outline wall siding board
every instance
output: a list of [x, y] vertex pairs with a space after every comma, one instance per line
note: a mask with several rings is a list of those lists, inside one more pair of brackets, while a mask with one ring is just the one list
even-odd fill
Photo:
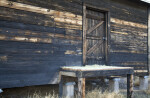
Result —
[[[0, 62], [0, 80], [4, 80], [0, 82], [0, 88], [4, 88], [25, 86], [45, 84], [53, 84], [58, 83], [58, 71], [61, 66], [71, 66], [76, 65], [80, 66], [81, 64], [82, 52], [81, 48], [82, 44], [82, 40], [81, 38], [82, 32], [80, 28], [82, 28], [82, 25], [73, 25], [69, 23], [66, 22], [66, 23], [54, 21], [54, 18], [51, 18], [52, 16], [26, 11], [4, 7], [0, 7], [2, 11], [0, 16], [0, 48]], [[50, 43], [49, 41], [41, 41], [46, 39], [50, 39]], [[31, 41], [28, 40], [32, 38], [34, 39]], [[42, 39], [38, 41], [35, 40], [38, 39]], [[40, 81], [38, 81], [39, 79], [40, 77]], [[7, 82], [10, 81], [12, 82]]]
[[0, 14], [0, 20], [12, 21], [28, 24], [33, 24], [38, 25], [49, 26], [53, 27], [54, 25], [54, 19], [51, 18], [51, 16], [41, 14], [35, 13], [24, 11], [14, 9], [8, 8], [0, 7], [1, 13], [0, 11], [1, 16]]
[[[45, 33], [40, 35], [44, 35], [46, 33], [52, 33], [63, 34], [77, 36], [81, 36], [82, 34], [81, 30], [70, 29], [64, 28], [51, 27], [45, 26], [41, 26], [29, 24], [20, 23], [16, 22], [4, 21], [0, 21], [0, 28], [1, 26], [0, 30], [1, 32], [5, 30], [5, 31], [10, 29], [11, 31], [14, 30], [24, 30], [33, 32], [38, 33], [44, 32], [42, 33]], [[18, 32], [13, 32], [16, 33]]]
[[[6, 0], [11, 2], [15, 2], [28, 5], [34, 7], [39, 7], [45, 9], [47, 12], [34, 11], [33, 9], [28, 10], [26, 9], [21, 9], [11, 8], [11, 5], [6, 7], [0, 6], [0, 65], [0, 88], [18, 87], [34, 85], [51, 84], [55, 84], [58, 77], [58, 71], [61, 66], [82, 66], [82, 0]], [[115, 66], [134, 67], [134, 69], [140, 71], [135, 73], [137, 75], [147, 75], [147, 24], [147, 6], [128, 0], [122, 0], [121, 2], [118, 0], [84, 0], [85, 3], [101, 8], [105, 8], [110, 10], [110, 26], [109, 51], [109, 65]], [[53, 9], [54, 14], [47, 14]]]
[[143, 54], [133, 53], [112, 53], [110, 54], [112, 59], [111, 60], [112, 63], [113, 61], [116, 62], [117, 61], [121, 62], [125, 62], [134, 61], [132, 62], [137, 61], [147, 61], [146, 57], [147, 59], [147, 54]]
[[[111, 44], [110, 55], [110, 61], [111, 65], [115, 66], [125, 66], [130, 67], [130, 66], [134, 67], [135, 70], [146, 70], [146, 72], [148, 68], [147, 65], [147, 8], [141, 5], [138, 9], [137, 6], [137, 4], [133, 4], [127, 1], [126, 3], [130, 3], [130, 5], [123, 4], [119, 2], [116, 2], [117, 0], [113, 0], [116, 1], [113, 3], [111, 4], [113, 5], [111, 11], [111, 17], [135, 23], [137, 23], [145, 25], [146, 28], [140, 28], [140, 26], [135, 27], [131, 26], [126, 26], [123, 24], [118, 24], [114, 22], [111, 22], [111, 41], [110, 46]], [[133, 62], [143, 62], [142, 64], [134, 63], [134, 65], [127, 64], [122, 64], [119, 62], [124, 62], [128, 63]], [[135, 72], [135, 75], [138, 75], [138, 72]], [[143, 72], [143, 75], [147, 73], [145, 72]], [[127, 6], [129, 7], [124, 7]], [[139, 75], [141, 75], [140, 73]], [[115, 14], [112, 14], [113, 13]]]
[[[87, 3], [91, 5], [93, 5], [97, 7], [106, 8], [110, 10], [110, 26], [111, 26], [109, 46], [109, 64], [113, 66], [126, 66], [128, 65], [120, 64], [120, 62], [140, 62], [138, 61], [145, 62], [146, 63], [139, 65], [137, 64], [131, 65], [134, 66], [138, 69], [148, 69], [147, 64], [147, 7], [144, 5], [140, 3], [133, 2], [128, 0], [120, 0], [122, 1], [116, 0], [83, 0]], [[141, 66], [137, 68], [136, 66]], [[118, 19], [115, 21], [113, 20]], [[138, 74], [141, 75], [141, 74], [142, 73]], [[145, 74], [144, 72], [143, 75]]]
[[29, 0], [31, 1], [25, 0], [8, 0], [11, 1], [15, 1], [15, 2], [27, 4], [37, 6], [46, 8], [51, 9], [57, 10], [70, 12], [74, 13], [78, 15], [82, 15], [82, 8], [81, 3], [82, 5], [82, 0], [41, 0], [43, 1], [35, 0]]

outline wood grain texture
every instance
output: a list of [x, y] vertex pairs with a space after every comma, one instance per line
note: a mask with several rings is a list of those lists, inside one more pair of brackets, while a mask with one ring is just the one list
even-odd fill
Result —
[[104, 21], [103, 21], [99, 23], [94, 26], [88, 30], [87, 31], [88, 35], [90, 33], [103, 24]]
[[127, 77], [127, 98], [133, 98], [133, 86], [134, 88], [133, 83], [133, 75], [132, 74], [128, 74]]
[[114, 76], [125, 76], [127, 74], [133, 74], [134, 72], [133, 68], [125, 68], [123, 69], [114, 69], [108, 70], [110, 69], [106, 70], [108, 69], [100, 70], [95, 70], [83, 71], [85, 70], [81, 71], [79, 69], [79, 71], [64, 69], [65, 70], [62, 69], [63, 72], [64, 70], [64, 72], [70, 74], [68, 73], [73, 72], [76, 76], [77, 77], [87, 78], [94, 77], [99, 77], [103, 76], [107, 77]]
[[[0, 2], [1, 2], [0, 6], [3, 6], [0, 8], [4, 9], [3, 7], [9, 7], [7, 8], [4, 8], [6, 9], [1, 12], [1, 18], [7, 20], [21, 21], [25, 23], [31, 23], [40, 25], [49, 26], [56, 26], [57, 24], [57, 27], [63, 27], [67, 28], [80, 29], [80, 30], [82, 29], [81, 24], [82, 26], [82, 17], [69, 12], [60, 11], [49, 9], [44, 8], [31, 5], [24, 4], [10, 1], [6, 0], [1, 0]], [[23, 11], [24, 11], [24, 14], [20, 14], [23, 12], [20, 12]], [[31, 20], [34, 22], [29, 22], [29, 20]], [[36, 22], [39, 20], [41, 22]], [[9, 10], [8, 8], [12, 8]], [[36, 20], [32, 20], [32, 18], [34, 19]], [[20, 11], [19, 12], [18, 10], [22, 10]], [[36, 15], [33, 14], [35, 13]], [[18, 9], [16, 10], [14, 9]], [[7, 16], [6, 14], [7, 12]], [[16, 13], [17, 12], [19, 13]], [[26, 14], [27, 13], [29, 14]]]
[[86, 53], [87, 49], [86, 42], [86, 30], [87, 26], [86, 15], [86, 7], [84, 3], [83, 6], [83, 20], [82, 18], [83, 22], [83, 33], [82, 37], [83, 41], [83, 47], [82, 45], [83, 51], [83, 65], [87, 64], [86, 63]]
[[92, 17], [86, 17], [86, 40], [85, 38], [86, 44], [86, 64], [105, 64], [105, 52], [107, 49], [105, 48], [106, 38], [107, 40], [106, 35], [106, 30], [105, 30], [107, 27], [106, 22], [105, 11], [103, 11], [97, 8], [97, 10], [95, 7], [87, 5], [88, 4], [84, 4], [86, 5], [86, 15], [91, 14], [92, 16], [92, 14], [96, 16], [100, 16], [99, 17], [104, 19], [102, 20], [98, 20]]
[[[82, 14], [82, 0], [0, 0], [0, 65], [0, 81], [0, 88], [18, 87], [34, 85], [51, 84], [57, 83], [58, 71], [61, 66], [71, 66], [82, 65], [82, 54], [87, 55], [82, 48], [83, 41], [82, 34]], [[85, 4], [86, 3], [96, 8], [105, 9], [109, 9], [110, 15], [110, 19], [108, 19], [108, 37], [108, 64], [113, 65], [121, 66], [134, 67], [135, 71], [135, 75], [140, 75], [140, 76], [148, 74], [147, 57], [147, 43], [148, 45], [147, 38], [148, 34], [147, 29], [148, 28], [147, 23], [148, 23], [147, 16], [147, 5], [141, 4], [128, 0], [85, 0]], [[105, 21], [105, 15], [101, 14], [96, 14], [95, 12], [90, 12], [86, 18], [94, 17], [94, 21], [88, 19], [89, 27], [101, 21]], [[95, 35], [98, 34], [98, 30], [92, 31], [92, 36], [88, 34], [90, 46], [98, 41], [94, 41], [102, 39], [94, 38], [93, 36], [102, 36], [100, 35]], [[99, 62], [106, 58], [100, 58], [91, 56], [87, 56], [88, 63], [93, 65], [92, 61], [97, 61], [93, 63], [99, 63], [103, 64], [106, 62]], [[99, 30], [100, 33], [104, 30]], [[90, 14], [95, 14], [97, 15], [92, 15]], [[100, 16], [101, 18], [96, 17]]]
[[149, 67], [148, 71], [150, 72], [150, 7], [148, 7], [148, 67]]
[[[111, 69], [108, 65], [107, 67], [105, 66], [97, 66], [97, 67], [96, 69], [96, 65], [94, 69], [93, 67], [93, 70], [85, 70], [88, 68], [90, 69], [92, 67], [90, 66], [91, 67], [85, 66], [79, 67], [75, 66], [77, 67], [73, 66], [75, 67], [62, 67], [61, 70], [62, 74], [63, 72], [67, 73], [63, 75], [68, 76], [69, 73], [74, 73], [75, 75], [76, 78], [77, 76], [78, 80], [78, 98], [85, 98], [85, 79], [90, 78], [92, 79], [93, 78], [102, 76], [101, 77], [115, 76], [119, 76], [126, 75], [127, 77], [127, 94], [128, 98], [132, 98], [133, 86], [133, 75], [134, 71], [133, 68], [115, 67], [111, 67]], [[101, 68], [102, 69], [99, 69], [97, 68]], [[76, 70], [74, 69], [77, 68]], [[72, 76], [74, 77], [74, 75]]]
[[78, 98], [85, 98], [85, 78], [78, 78]]

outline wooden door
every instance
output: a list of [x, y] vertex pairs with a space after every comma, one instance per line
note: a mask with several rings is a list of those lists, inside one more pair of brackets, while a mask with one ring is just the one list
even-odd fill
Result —
[[86, 65], [92, 65], [96, 64], [103, 65], [107, 63], [107, 32], [107, 15], [105, 11], [95, 8], [84, 5], [83, 8], [83, 64]]

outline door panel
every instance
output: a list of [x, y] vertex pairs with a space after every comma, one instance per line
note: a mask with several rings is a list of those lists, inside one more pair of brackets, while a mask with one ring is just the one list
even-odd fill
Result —
[[87, 47], [82, 50], [86, 52], [82, 52], [87, 54], [85, 54], [86, 56], [84, 57], [86, 57], [85, 61], [85, 65], [101, 64], [105, 64], [105, 50], [106, 50], [105, 46], [106, 40], [105, 41], [106, 35], [106, 28], [105, 13], [103, 12], [93, 10], [86, 8], [86, 16], [85, 14], [86, 18], [84, 21], [85, 21], [85, 24], [82, 24], [87, 26], [83, 26], [85, 30], [85, 32], [83, 32], [85, 36], [84, 38], [83, 36], [83, 42], [85, 41], [84, 45], [82, 45]]

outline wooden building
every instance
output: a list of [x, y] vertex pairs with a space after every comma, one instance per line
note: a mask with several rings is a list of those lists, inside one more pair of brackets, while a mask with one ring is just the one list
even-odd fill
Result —
[[60, 66], [78, 66], [99, 64], [103, 65], [114, 66], [134, 67], [135, 75], [144, 76], [149, 74], [148, 59], [148, 19], [150, 10], [149, 9], [149, 4], [145, 2], [138, 0], [70, 0], [0, 0], [0, 88], [20, 87], [33, 85], [54, 84], [58, 83], [58, 74]]

